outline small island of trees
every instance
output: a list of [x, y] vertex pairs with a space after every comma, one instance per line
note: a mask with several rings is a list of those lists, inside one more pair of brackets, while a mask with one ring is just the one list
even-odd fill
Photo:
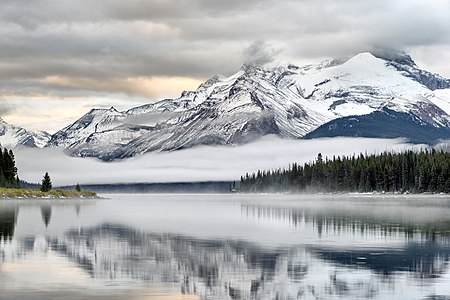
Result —
[[240, 177], [240, 192], [372, 192], [433, 193], [450, 193], [450, 153], [434, 150], [421, 152], [408, 151], [400, 153], [387, 152], [377, 155], [367, 155], [362, 154], [350, 156], [334, 156], [330, 159], [324, 157], [319, 153], [315, 161], [301, 165], [294, 163], [287, 168], [268, 171], [260, 171]]

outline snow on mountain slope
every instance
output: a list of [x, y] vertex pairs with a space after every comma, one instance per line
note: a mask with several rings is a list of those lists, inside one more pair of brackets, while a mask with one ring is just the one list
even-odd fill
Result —
[[[188, 148], [199, 144], [218, 145], [243, 144], [267, 134], [274, 134], [284, 138], [299, 139], [330, 121], [351, 116], [367, 115], [382, 111], [392, 111], [391, 117], [404, 113], [413, 116], [414, 126], [422, 123], [438, 128], [450, 129], [450, 93], [446, 86], [449, 81], [439, 76], [419, 69], [408, 55], [399, 55], [389, 59], [377, 57], [369, 53], [361, 53], [349, 59], [337, 59], [300, 68], [292, 65], [270, 69], [246, 64], [235, 74], [229, 77], [215, 76], [199, 86], [196, 91], [183, 92], [178, 99], [166, 99], [159, 102], [136, 107], [124, 112], [119, 112], [112, 108], [108, 110], [92, 110], [73, 124], [54, 134], [48, 146], [66, 147], [72, 155], [96, 157], [106, 160], [130, 157], [151, 151], [167, 151]], [[435, 136], [447, 138], [448, 130], [437, 130]], [[371, 117], [363, 120], [373, 122], [378, 121]], [[375, 114], [375, 118], [383, 115]]]
[[[297, 83], [303, 94], [304, 98], [320, 104], [315, 110], [327, 111], [338, 116], [342, 116], [357, 115], [361, 114], [361, 109], [366, 113], [374, 111], [387, 104], [395, 98], [407, 95], [419, 95], [429, 91], [425, 86], [404, 76], [393, 68], [388, 66], [384, 60], [377, 58], [369, 53], [361, 53], [340, 65], [321, 69], [315, 72], [298, 78]], [[398, 110], [404, 108], [398, 106]], [[414, 98], [411, 102], [416, 102]]]
[[450, 89], [450, 80], [446, 79], [441, 76], [437, 74], [433, 74], [427, 71], [419, 69], [415, 63], [410, 56], [405, 54], [399, 55], [398, 54], [391, 57], [386, 57], [380, 56], [380, 58], [388, 60], [388, 65], [393, 67], [403, 74], [403, 75], [412, 79], [422, 84], [432, 91], [442, 89]]
[[[369, 53], [362, 53], [337, 66], [322, 69], [308, 76], [301, 76], [298, 82], [300, 86], [304, 87], [305, 98], [313, 99], [321, 103], [325, 102], [329, 105], [328, 109], [341, 117], [356, 115], [362, 115], [377, 111], [385, 107], [398, 112], [412, 113], [427, 123], [439, 127], [449, 126], [450, 122], [447, 105], [449, 98], [436, 95], [444, 94], [443, 90], [432, 92], [426, 85], [429, 81], [422, 83], [412, 79], [409, 73], [399, 72], [397, 68], [393, 67], [392, 63], [376, 57]], [[425, 73], [431, 76], [428, 72], [416, 69], [416, 73]], [[412, 69], [409, 56], [407, 68]], [[437, 75], [437, 80], [443, 79]]]
[[115, 129], [123, 124], [123, 120], [126, 118], [126, 114], [119, 112], [113, 107], [109, 109], [93, 109], [87, 113], [77, 121], [54, 134], [48, 144], [48, 145], [62, 147], [66, 148], [77, 142], [85, 141], [93, 134], [101, 132], [106, 132]]
[[448, 89], [437, 90], [432, 93], [426, 95], [425, 97], [435, 105], [445, 112], [448, 115], [450, 115], [450, 88]]
[[51, 137], [51, 135], [46, 132], [32, 132], [20, 127], [15, 126], [7, 123], [0, 118], [0, 144], [2, 147], [13, 148], [20, 146], [31, 147], [35, 147], [42, 148], [47, 144]]
[[[278, 89], [276, 85], [280, 74], [254, 66], [245, 66], [236, 75], [226, 78], [217, 76], [199, 87], [198, 92], [192, 93], [190, 99], [183, 96], [178, 100], [165, 100], [155, 105], [138, 108], [140, 112], [151, 113], [151, 109], [158, 110], [163, 107], [163, 111], [179, 112], [175, 116], [151, 128], [147, 128], [144, 134], [131, 141], [126, 147], [119, 145], [115, 147], [109, 143], [106, 150], [105, 144], [86, 140], [86, 143], [71, 143], [70, 149], [75, 155], [100, 157], [106, 160], [133, 156], [150, 151], [171, 150], [186, 148], [201, 144], [209, 144], [218, 145], [246, 143], [266, 134], [274, 134], [288, 138], [299, 138], [315, 127], [323, 123], [327, 118], [301, 105], [301, 98], [298, 94], [291, 91]], [[109, 157], [104, 155], [107, 151], [111, 152]], [[136, 110], [132, 110], [133, 116], [136, 116]], [[182, 106], [174, 104], [184, 103]]]

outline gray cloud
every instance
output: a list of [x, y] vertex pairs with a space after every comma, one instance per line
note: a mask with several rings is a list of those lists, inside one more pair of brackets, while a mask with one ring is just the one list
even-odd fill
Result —
[[[26, 0], [5, 0], [0, 2], [0, 79], [3, 86], [13, 80], [16, 85], [10, 89], [60, 92], [61, 86], [54, 86], [42, 83], [46, 77], [54, 76], [103, 82], [104, 92], [117, 93], [117, 88], [108, 90], [108, 82], [112, 86], [119, 78], [165, 76], [178, 76], [205, 79], [218, 73], [229, 75], [238, 70], [243, 63], [269, 63], [276, 59], [283, 62], [311, 61], [329, 57], [348, 56], [363, 51], [388, 48], [398, 49], [417, 55], [422, 67], [441, 72], [450, 78], [450, 62], [441, 60], [438, 55], [426, 55], [443, 53], [450, 45], [450, 1], [436, 0], [431, 3], [420, 0], [357, 0], [300, 0], [251, 0], [247, 1], [195, 0], [132, 0], [128, 1], [116, 0], [106, 2], [90, 0], [37, 0], [31, 5]], [[67, 86], [65, 92], [77, 93], [79, 88]]]
[[130, 0], [126, 1], [118, 0], [109, 0], [106, 5], [105, 2], [90, 0], [72, 1], [74, 0], [61, 0], [57, 2], [50, 0], [38, 0], [34, 2], [32, 6], [26, 0], [2, 0], [2, 19], [8, 20], [26, 28], [35, 29], [44, 23], [90, 21], [97, 20], [101, 21], [113, 19], [132, 21], [140, 20], [161, 21], [199, 18], [205, 18], [205, 16], [218, 17], [240, 14], [245, 14], [249, 11], [258, 10], [265, 10], [274, 3], [270, 0], [250, 0], [246, 1], [234, 0], [225, 1], [217, 0], [150, 0], [146, 1], [136, 0]]
[[289, 9], [289, 15], [300, 13], [295, 16], [302, 20], [298, 25], [299, 35], [291, 41], [292, 55], [303, 55], [308, 57], [346, 55], [350, 55], [363, 51], [370, 51], [375, 48], [392, 48], [404, 50], [408, 52], [413, 48], [423, 45], [438, 45], [443, 43], [448, 44], [450, 37], [450, 3], [446, 1], [425, 2], [416, 0], [408, 1], [401, 0], [393, 2], [385, 0], [375, 1], [362, 1], [343, 0], [339, 1], [316, 1], [319, 2], [306, 1], [302, 10]]
[[247, 64], [255, 64], [262, 65], [273, 62], [277, 56], [281, 51], [272, 47], [264, 41], [255, 41], [244, 50], [244, 62]]
[[10, 104], [11, 103], [6, 103], [2, 100], [0, 98], [0, 118], [14, 111], [15, 107]]

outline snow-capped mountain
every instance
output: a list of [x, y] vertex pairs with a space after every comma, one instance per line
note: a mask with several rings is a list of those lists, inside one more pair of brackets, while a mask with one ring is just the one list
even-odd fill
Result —
[[9, 124], [0, 118], [0, 144], [2, 147], [13, 148], [20, 146], [31, 147], [35, 147], [42, 148], [47, 144], [51, 137], [49, 133], [41, 131], [39, 132], [33, 132], [20, 127]]
[[96, 157], [106, 160], [130, 157], [151, 151], [169, 151], [200, 145], [227, 145], [247, 143], [268, 133], [291, 139], [332, 136], [405, 137], [414, 142], [432, 143], [438, 138], [450, 138], [450, 81], [438, 75], [419, 69], [408, 55], [398, 55], [390, 57], [378, 57], [368, 53], [362, 53], [348, 59], [335, 59], [316, 65], [266, 68], [246, 64], [235, 74], [229, 77], [215, 76], [204, 83], [195, 91], [185, 92], [177, 99], [168, 99], [119, 112], [113, 108], [92, 110], [76, 122], [53, 135], [48, 145], [66, 148], [72, 155]]

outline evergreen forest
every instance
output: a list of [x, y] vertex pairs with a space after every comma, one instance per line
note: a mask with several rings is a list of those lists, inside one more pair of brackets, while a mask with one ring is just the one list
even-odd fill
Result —
[[350, 156], [334, 156], [330, 159], [324, 157], [319, 153], [315, 161], [302, 165], [295, 163], [284, 169], [261, 171], [241, 177], [240, 192], [381, 192], [389, 192], [416, 193], [431, 192], [436, 193], [441, 192], [450, 193], [450, 153], [434, 150], [421, 152], [408, 151], [400, 153], [387, 152], [377, 155], [367, 155], [362, 154]]
[[15, 159], [12, 150], [7, 150], [6, 148], [2, 149], [0, 147], [0, 187], [15, 188], [19, 187], [20, 183], [19, 179], [17, 175], [17, 168], [15, 164]]
[[97, 197], [95, 192], [81, 190], [81, 188], [78, 183], [75, 190], [63, 190], [61, 189], [53, 190], [51, 180], [47, 171], [42, 180], [42, 184], [34, 184], [23, 181], [19, 179], [13, 151], [0, 147], [0, 199], [25, 198], [43, 198], [41, 197], [50, 198], [93, 198]]

